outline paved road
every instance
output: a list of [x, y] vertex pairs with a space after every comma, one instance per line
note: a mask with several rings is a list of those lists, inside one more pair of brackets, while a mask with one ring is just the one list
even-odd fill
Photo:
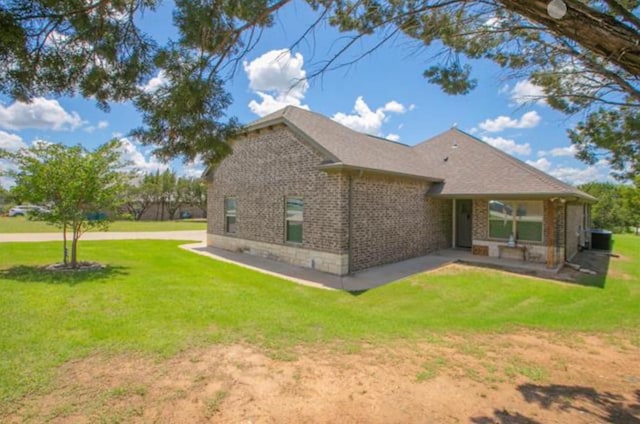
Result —
[[[122, 240], [143, 239], [166, 240], [190, 240], [203, 242], [206, 238], [206, 230], [196, 230], [194, 231], [177, 231], [155, 232], [91, 232], [85, 233], [80, 240]], [[0, 234], [0, 242], [27, 242], [50, 241], [62, 241], [62, 232], [56, 233], [4, 233]]]

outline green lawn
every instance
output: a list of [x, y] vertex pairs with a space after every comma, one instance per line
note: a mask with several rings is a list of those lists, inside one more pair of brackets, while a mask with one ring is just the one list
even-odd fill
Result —
[[[187, 220], [182, 220], [178, 221], [115, 221], [109, 226], [109, 231], [168, 231], [191, 230], [202, 230], [206, 229], [206, 222], [202, 220], [195, 221]], [[41, 221], [32, 221], [22, 217], [0, 217], [0, 233], [30, 233], [57, 232], [61, 229]]]
[[322, 343], [340, 340], [377, 342], [403, 337], [429, 337], [438, 332], [483, 332], [508, 330], [513, 326], [524, 326], [559, 331], [625, 331], [637, 341], [640, 322], [640, 237], [616, 236], [615, 250], [624, 257], [613, 260], [604, 287], [565, 284], [515, 276], [490, 270], [455, 268], [416, 276], [357, 295], [310, 288], [180, 250], [176, 241], [119, 241], [81, 242], [81, 259], [99, 260], [111, 267], [101, 273], [68, 275], [43, 273], [36, 267], [59, 260], [59, 243], [0, 243], [0, 410], [27, 393], [45, 389], [57, 367], [66, 361], [98, 352], [105, 353], [134, 352], [165, 357], [184, 349], [211, 343], [245, 341], [279, 352], [300, 343]]

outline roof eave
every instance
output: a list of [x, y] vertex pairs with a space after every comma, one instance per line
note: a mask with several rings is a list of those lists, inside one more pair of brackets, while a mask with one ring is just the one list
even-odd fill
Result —
[[578, 193], [539, 192], [527, 193], [443, 193], [432, 193], [428, 192], [426, 197], [430, 197], [446, 199], [483, 199], [487, 198], [500, 199], [517, 199], [521, 200], [532, 199], [545, 199], [556, 198], [568, 200], [581, 200], [592, 204], [598, 200], [590, 195], [582, 195]]
[[444, 180], [440, 178], [426, 176], [400, 172], [378, 169], [346, 164], [340, 162], [338, 163], [321, 164], [316, 168], [325, 171], [348, 171], [365, 172], [405, 178], [417, 179], [430, 182], [437, 183], [443, 182]]

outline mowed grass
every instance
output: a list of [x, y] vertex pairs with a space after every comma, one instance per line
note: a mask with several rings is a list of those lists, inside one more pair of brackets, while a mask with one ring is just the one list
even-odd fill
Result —
[[341, 341], [358, 342], [363, 341], [382, 342], [398, 338], [429, 337], [435, 332], [478, 332], [507, 331], [516, 326], [562, 331], [626, 332], [637, 340], [640, 321], [640, 237], [617, 235], [615, 246], [621, 258], [612, 260], [609, 274], [603, 287], [558, 283], [478, 268], [454, 267], [419, 275], [359, 294], [309, 288], [233, 265], [216, 261], [181, 250], [176, 241], [115, 241], [81, 242], [81, 260], [100, 260], [110, 267], [102, 272], [67, 274], [42, 272], [38, 267], [59, 260], [60, 243], [0, 243], [0, 412], [29, 392], [46, 390], [58, 366], [67, 361], [96, 353], [106, 355], [131, 352], [166, 358], [184, 349], [215, 343], [242, 342], [251, 343], [278, 353], [298, 344]]
[[[206, 230], [206, 222], [203, 220], [180, 220], [178, 221], [115, 221], [110, 224], [108, 231], [119, 232], [139, 232], [150, 231], [155, 232], [159, 231]], [[61, 231], [58, 227], [39, 221], [30, 220], [24, 217], [0, 217], [0, 233], [32, 233], [57, 232]]]

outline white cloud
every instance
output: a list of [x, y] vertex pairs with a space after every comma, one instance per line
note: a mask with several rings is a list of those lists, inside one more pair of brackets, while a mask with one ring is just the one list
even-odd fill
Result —
[[165, 74], [163, 70], [159, 70], [156, 76], [151, 78], [145, 85], [137, 87], [141, 90], [146, 93], [153, 93], [159, 88], [167, 84], [168, 83], [168, 79]]
[[389, 140], [394, 141], [399, 141], [400, 139], [400, 135], [392, 133], [390, 133], [385, 137]]
[[88, 133], [92, 133], [97, 129], [103, 129], [107, 128], [109, 124], [108, 123], [107, 121], [101, 120], [94, 126], [95, 125], [88, 126], [84, 128], [84, 131]]
[[201, 177], [203, 172], [204, 172], [204, 168], [192, 167], [185, 167], [182, 171], [182, 175], [191, 178], [197, 178]]
[[16, 102], [7, 107], [0, 105], [0, 127], [12, 130], [17, 130], [29, 128], [44, 129], [57, 131], [74, 130], [85, 123], [78, 114], [77, 112], [68, 112], [59, 104], [57, 100], [50, 100], [40, 97], [33, 99], [30, 103]]
[[535, 161], [526, 161], [526, 163], [539, 169], [563, 181], [573, 185], [578, 185], [593, 181], [613, 181], [610, 172], [609, 163], [605, 160], [599, 161], [594, 165], [583, 167], [561, 166], [563, 165], [555, 166], [545, 157], [541, 157]]
[[532, 83], [529, 79], [518, 81], [513, 88], [509, 91], [512, 101], [519, 105], [535, 102], [540, 105], [546, 105], [545, 93], [542, 87]]
[[249, 80], [249, 88], [255, 92], [261, 99], [261, 101], [252, 100], [249, 104], [250, 110], [258, 116], [263, 116], [289, 105], [310, 109], [302, 103], [309, 85], [306, 79], [306, 72], [303, 68], [304, 62], [303, 54], [297, 53], [293, 56], [288, 48], [281, 50], [272, 50], [266, 53], [250, 62], [246, 61], [242, 64]]
[[526, 163], [536, 168], [545, 172], [548, 172], [551, 168], [551, 162], [545, 158], [543, 157], [534, 161], [532, 160], [527, 160]]
[[383, 109], [387, 112], [396, 113], [400, 114], [405, 113], [406, 110], [404, 105], [394, 100], [392, 100], [385, 105]]
[[0, 149], [6, 150], [10, 152], [15, 152], [23, 148], [26, 148], [27, 146], [23, 141], [21, 137], [17, 135], [4, 132], [5, 131], [0, 131]]
[[519, 144], [513, 139], [508, 139], [501, 137], [493, 137], [483, 136], [481, 139], [492, 146], [502, 150], [509, 154], [527, 155], [531, 154], [531, 147], [529, 143]]
[[523, 129], [528, 128], [532, 128], [538, 125], [541, 120], [541, 118], [536, 111], [531, 111], [522, 115], [521, 119], [513, 119], [507, 116], [499, 116], [494, 119], [488, 119], [479, 124], [480, 129], [490, 132], [499, 132], [509, 128]]
[[281, 109], [287, 106], [291, 105], [299, 107], [303, 109], [309, 110], [308, 105], [302, 105], [301, 102], [291, 98], [278, 96], [276, 97], [260, 92], [255, 93], [261, 97], [262, 101], [250, 100], [249, 107], [252, 112], [261, 117]]
[[557, 157], [572, 157], [576, 155], [577, 151], [576, 147], [572, 144], [571, 146], [554, 148], [547, 151], [541, 150], [536, 154], [540, 157], [548, 156]]
[[138, 149], [138, 144], [134, 141], [126, 137], [119, 138], [121, 143], [119, 150], [121, 154], [122, 162], [128, 164], [123, 169], [141, 171], [139, 172], [147, 173], [166, 170], [169, 166], [166, 164], [159, 161], [155, 157], [146, 155]]
[[382, 125], [388, 117], [389, 112], [398, 114], [405, 113], [406, 109], [402, 104], [394, 100], [387, 102], [384, 106], [372, 111], [361, 95], [356, 100], [352, 114], [347, 114], [340, 112], [336, 113], [331, 119], [356, 131], [369, 134], [379, 135]]
[[559, 179], [574, 185], [578, 185], [593, 181], [610, 181], [613, 179], [610, 175], [608, 167], [604, 166], [594, 165], [583, 168], [567, 167], [558, 167], [550, 171], [550, 174]]

